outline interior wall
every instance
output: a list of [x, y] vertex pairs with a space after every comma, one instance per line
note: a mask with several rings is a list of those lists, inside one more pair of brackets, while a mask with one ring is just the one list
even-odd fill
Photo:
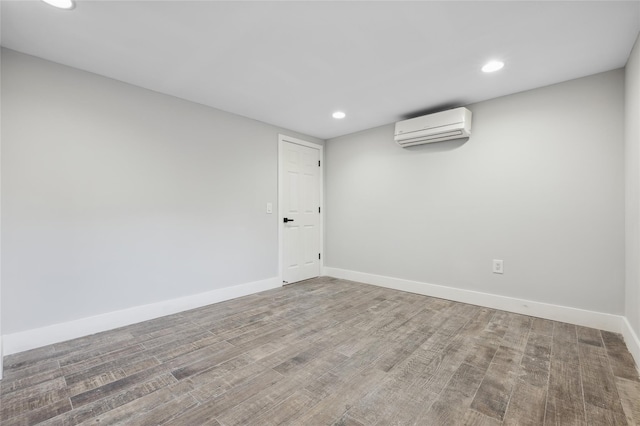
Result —
[[637, 336], [640, 336], [640, 36], [639, 34], [625, 69], [625, 141], [626, 181], [626, 290], [625, 298], [626, 306], [626, 318]]
[[272, 202], [277, 213], [277, 158], [278, 132], [318, 143], [323, 141], [273, 126], [9, 50], [2, 49], [2, 265], [2, 333], [8, 334], [150, 303], [176, 298], [277, 276], [278, 228], [277, 214], [266, 214], [266, 202]]
[[[2, 252], [1, 245], [1, 237], [0, 240], [0, 380], [3, 376], [3, 352], [2, 337], [3, 333], [2, 320], [2, 275], [2, 271], [1, 264], [2, 266], [1, 253]], [[2, 101], [2, 87], [1, 83], [0, 84], [0, 189], [1, 187], [1, 163], [2, 141], [2, 107], [1, 109]], [[0, 81], [2, 81], [2, 55], [0, 52]], [[0, 191], [0, 235], [2, 234], [1, 229], [1, 225], [2, 221], [1, 216], [1, 190]], [[1, 15], [1, 11], [2, 7], [0, 7], [0, 22], [2, 22]], [[1, 34], [0, 36], [0, 45], [1, 43]]]
[[[470, 105], [473, 114], [472, 135], [468, 141], [450, 141], [401, 149], [393, 140], [394, 124], [328, 140], [325, 147], [326, 179], [326, 266], [613, 314], [624, 313], [624, 111], [624, 70], [617, 70]], [[492, 259], [504, 260], [504, 275], [492, 274]]]

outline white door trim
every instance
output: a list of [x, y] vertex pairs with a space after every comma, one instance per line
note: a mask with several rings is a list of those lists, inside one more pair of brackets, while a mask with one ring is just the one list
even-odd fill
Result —
[[296, 138], [281, 134], [278, 137], [278, 230], [278, 278], [283, 285], [283, 236], [284, 228], [282, 206], [283, 182], [282, 170], [283, 158], [283, 147], [285, 142], [291, 143], [319, 150], [319, 156], [321, 163], [319, 174], [319, 201], [321, 210], [319, 223], [320, 243], [320, 276], [324, 275], [324, 227], [323, 229], [325, 211], [323, 195], [324, 181], [323, 173], [324, 167], [324, 153], [322, 145]]

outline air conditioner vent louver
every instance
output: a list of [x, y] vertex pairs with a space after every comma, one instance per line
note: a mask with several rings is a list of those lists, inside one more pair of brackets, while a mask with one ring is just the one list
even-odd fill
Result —
[[457, 108], [450, 110], [441, 112], [398, 122], [395, 127], [395, 140], [400, 146], [404, 147], [416, 145], [457, 139], [469, 137], [471, 133], [471, 112], [465, 108]]

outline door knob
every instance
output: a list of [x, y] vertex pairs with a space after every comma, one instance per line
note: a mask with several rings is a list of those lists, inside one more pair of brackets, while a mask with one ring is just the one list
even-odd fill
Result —
[[291, 222], [295, 221], [293, 219], [289, 219], [285, 217], [283, 221], [285, 222], [283, 223]]

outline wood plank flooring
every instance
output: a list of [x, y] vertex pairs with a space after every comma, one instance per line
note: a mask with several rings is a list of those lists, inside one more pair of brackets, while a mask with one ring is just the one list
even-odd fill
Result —
[[325, 277], [5, 357], [5, 377], [0, 383], [0, 422], [3, 426], [40, 424], [47, 425], [108, 424], [148, 425], [406, 425], [640, 425], [640, 381], [634, 363], [620, 335], [607, 332]]

